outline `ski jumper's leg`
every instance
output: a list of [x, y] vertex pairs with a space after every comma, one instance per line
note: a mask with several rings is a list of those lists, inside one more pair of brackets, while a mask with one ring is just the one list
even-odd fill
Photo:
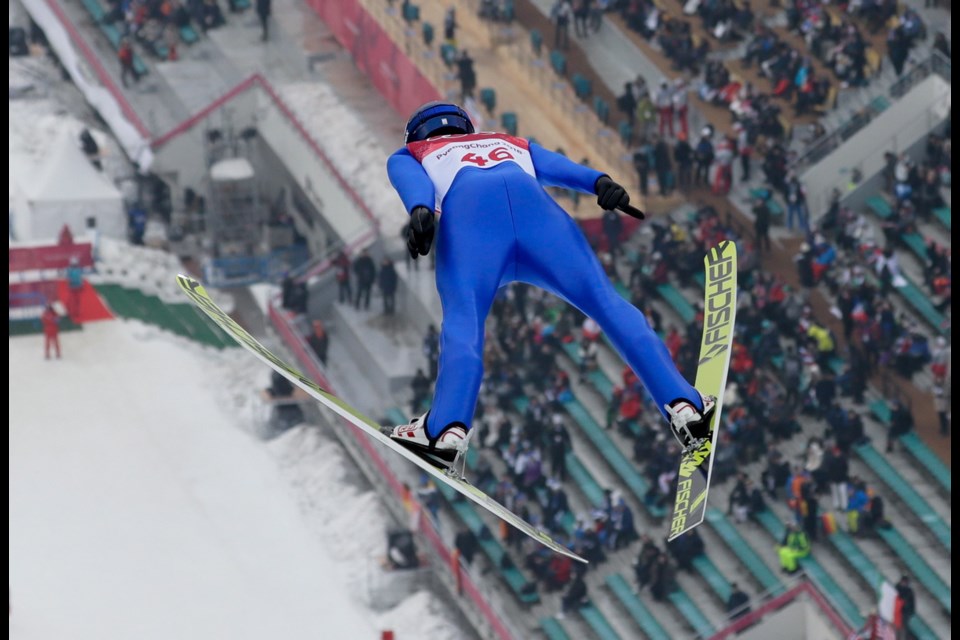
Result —
[[514, 254], [515, 238], [502, 179], [497, 175], [458, 176], [456, 187], [447, 195], [439, 221], [436, 244], [436, 283], [443, 310], [438, 377], [427, 427], [428, 434], [433, 437], [450, 422], [459, 421], [470, 427], [483, 375], [484, 324], [498, 289]]
[[702, 410], [700, 396], [679, 372], [663, 342], [651, 328], [643, 313], [617, 293], [593, 251], [574, 220], [541, 190], [531, 187], [522, 193], [509, 192], [518, 224], [518, 278], [546, 289], [568, 301], [597, 322], [623, 358], [647, 388], [664, 417], [668, 418], [663, 406], [678, 399], [690, 400]]

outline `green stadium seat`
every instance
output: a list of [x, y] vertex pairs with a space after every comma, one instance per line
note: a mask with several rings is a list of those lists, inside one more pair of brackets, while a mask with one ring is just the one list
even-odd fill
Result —
[[557, 50], [552, 50], [550, 53], [550, 60], [551, 66], [558, 75], [565, 77], [567, 69], [567, 59], [565, 54]]
[[100, 28], [115, 50], [119, 48], [122, 39], [122, 35], [119, 29], [114, 24], [101, 24]]
[[878, 194], [867, 199], [866, 204], [878, 217], [884, 220], [889, 218], [893, 215], [893, 211], [887, 200], [883, 196]]
[[[525, 590], [528, 580], [516, 566], [510, 560], [506, 550], [484, 522], [471, 502], [465, 499], [454, 489], [439, 481], [436, 485], [440, 493], [457, 514], [462, 522], [475, 536], [479, 545], [492, 564], [498, 571], [519, 601], [525, 604], [534, 604], [540, 601], [539, 593], [535, 591], [529, 592]], [[507, 561], [505, 566], [505, 556]]]
[[[878, 591], [884, 577], [880, 570], [847, 534], [842, 531], [838, 531], [828, 537], [829, 542], [833, 545], [840, 555], [846, 559], [865, 583], [874, 589]], [[931, 633], [928, 626], [916, 613], [912, 618], [918, 620], [915, 630], [911, 620], [909, 627], [917, 638], [936, 638]], [[947, 610], [949, 616], [949, 589], [947, 589], [945, 598]]]
[[606, 126], [609, 122], [610, 114], [610, 108], [608, 103], [599, 96], [595, 96], [593, 104], [595, 113], [602, 124]]
[[537, 29], [530, 29], [530, 39], [531, 49], [535, 56], [539, 57], [541, 55], [543, 46], [543, 34]]
[[730, 583], [723, 575], [709, 557], [705, 555], [698, 555], [693, 558], [692, 564], [697, 573], [706, 581], [720, 601], [724, 606], [729, 598], [732, 589]]
[[951, 589], [917, 552], [913, 544], [909, 543], [895, 527], [879, 528], [875, 531], [900, 558], [914, 577], [924, 586], [949, 616], [951, 611]]
[[581, 616], [597, 637], [601, 640], [619, 640], [620, 636], [616, 632], [609, 622], [597, 608], [592, 603], [588, 603], [579, 607], [579, 612]]
[[683, 615], [687, 622], [693, 629], [697, 637], [706, 638], [711, 636], [715, 630], [703, 613], [689, 597], [685, 592], [677, 589], [667, 595], [667, 597], [677, 610]]
[[939, 333], [946, 335], [949, 334], [949, 328], [946, 324], [944, 315], [936, 309], [930, 297], [915, 284], [904, 274], [903, 278], [906, 282], [905, 286], [895, 288], [900, 294], [929, 325]]
[[191, 25], [187, 24], [179, 27], [179, 33], [181, 41], [188, 45], [192, 45], [199, 41], [199, 34]]
[[[898, 439], [904, 447], [918, 462], [917, 466], [931, 475], [940, 486], [945, 489], [947, 493], [951, 493], [951, 471], [930, 448], [925, 445], [915, 432], [910, 432]], [[891, 411], [885, 399], [881, 398], [876, 398], [868, 404], [871, 411], [878, 421], [888, 427], [891, 419]]]
[[935, 218], [940, 221], [943, 226], [949, 231], [951, 230], [951, 211], [950, 207], [942, 207], [944, 208], [939, 208], [933, 211]]
[[425, 44], [428, 48], [432, 46], [432, 43], [434, 39], [434, 28], [432, 24], [428, 22], [423, 22], [421, 30], [423, 39]]
[[487, 87], [480, 90], [480, 100], [481, 102], [487, 110], [490, 115], [495, 111], [497, 101], [495, 89]]
[[576, 73], [572, 77], [572, 81], [575, 93], [580, 100], [585, 100], [592, 95], [592, 82], [582, 74]]
[[105, 11], [99, 0], [82, 0], [82, 3], [96, 23], [100, 23], [105, 15]]
[[930, 531], [939, 542], [950, 552], [951, 546], [951, 527], [931, 508], [927, 502], [881, 453], [869, 443], [854, 446], [854, 450], [860, 457], [908, 507], [913, 513]]
[[408, 23], [417, 22], [420, 18], [420, 6], [412, 4], [404, 4], [402, 8], [402, 18]]
[[657, 285], [657, 291], [661, 296], [680, 316], [684, 323], [689, 324], [694, 318], [696, 314], [696, 310], [681, 292], [670, 283]]
[[[833, 602], [837, 609], [849, 624], [856, 629], [863, 628], [864, 618], [859, 607], [849, 596], [823, 568], [813, 555], [800, 559], [799, 564], [816, 586], [823, 591]], [[764, 527], [777, 543], [783, 540], [785, 527], [778, 517], [768, 509], [755, 515], [758, 522]]]
[[510, 135], [516, 136], [518, 131], [518, 119], [516, 114], [512, 112], [505, 112], [501, 114], [501, 125], [506, 133]]
[[610, 438], [605, 431], [592, 417], [583, 405], [577, 399], [569, 399], [562, 404], [568, 413], [580, 427], [583, 433], [592, 443], [606, 461], [616, 472], [621, 480], [631, 491], [637, 500], [642, 503], [650, 514], [657, 519], [666, 516], [666, 507], [647, 504], [645, 497], [650, 487], [648, 480], [639, 472], [636, 466], [618, 446]]
[[751, 197], [764, 200], [773, 217], [782, 217], [784, 214], [784, 209], [773, 196], [773, 192], [771, 190], [764, 188], [755, 188], [750, 190]]
[[729, 521], [722, 512], [714, 508], [708, 508], [705, 515], [705, 519], [719, 536], [768, 593], [773, 594], [783, 590], [783, 586], [779, 578], [763, 561], [752, 546], [745, 540], [737, 529]]
[[633, 143], [633, 128], [628, 120], [622, 120], [618, 126], [618, 132], [622, 143], [628, 147], [632, 147]]
[[929, 258], [926, 243], [922, 235], [918, 233], [906, 233], [901, 236], [901, 239], [914, 254], [917, 258], [921, 260], [922, 264], [927, 264]]
[[662, 627], [639, 597], [634, 592], [627, 580], [619, 573], [609, 575], [606, 579], [606, 584], [617, 600], [626, 610], [638, 625], [649, 640], [670, 640], [670, 636]]
[[457, 51], [453, 45], [449, 43], [444, 43], [440, 45], [440, 54], [444, 62], [448, 67], [452, 67], [456, 63]]
[[540, 627], [546, 636], [548, 640], [572, 640], [566, 632], [559, 622], [555, 619], [551, 617], [545, 617], [540, 620]]

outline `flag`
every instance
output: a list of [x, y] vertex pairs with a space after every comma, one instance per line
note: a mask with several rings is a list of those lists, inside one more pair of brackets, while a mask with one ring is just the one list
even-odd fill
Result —
[[884, 580], [880, 587], [880, 593], [878, 605], [878, 613], [881, 619], [886, 622], [899, 627], [900, 610], [902, 606], [902, 602], [894, 585]]

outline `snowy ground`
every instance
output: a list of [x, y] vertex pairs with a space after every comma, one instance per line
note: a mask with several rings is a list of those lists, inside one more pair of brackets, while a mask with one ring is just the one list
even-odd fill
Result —
[[107, 321], [62, 336], [63, 360], [43, 360], [41, 336], [10, 339], [10, 637], [15, 639], [206, 638], [379, 638], [381, 629], [394, 629], [397, 638], [458, 638], [458, 632], [437, 610], [441, 607], [429, 593], [414, 593], [393, 610], [378, 612], [366, 608], [376, 558], [384, 553], [387, 518], [375, 495], [348, 480], [355, 472], [339, 446], [316, 428], [302, 426], [267, 444], [253, 437], [258, 414], [252, 400], [267, 378], [264, 367], [242, 350], [210, 351], [135, 321]]

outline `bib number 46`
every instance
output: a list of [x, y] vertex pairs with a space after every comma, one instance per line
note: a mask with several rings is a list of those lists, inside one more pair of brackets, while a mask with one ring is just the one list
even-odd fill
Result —
[[515, 158], [505, 147], [496, 147], [485, 156], [479, 155], [469, 152], [461, 158], [461, 162], [466, 162], [474, 164], [480, 167], [483, 167], [490, 162], [499, 162]]

